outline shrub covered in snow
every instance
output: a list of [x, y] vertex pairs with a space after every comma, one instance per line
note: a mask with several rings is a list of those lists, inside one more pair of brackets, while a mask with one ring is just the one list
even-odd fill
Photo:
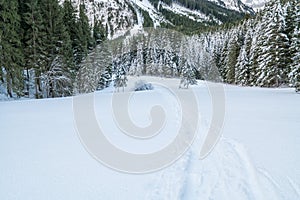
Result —
[[149, 90], [153, 90], [153, 85], [150, 83], [145, 82], [147, 81], [140, 80], [135, 83], [134, 91], [138, 91]]

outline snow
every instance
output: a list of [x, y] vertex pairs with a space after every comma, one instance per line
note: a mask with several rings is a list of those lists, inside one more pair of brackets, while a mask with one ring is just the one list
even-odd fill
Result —
[[[240, 12], [249, 13], [249, 9], [248, 11], [244, 6], [245, 5], [251, 8], [254, 8], [251, 6], [256, 5], [257, 1], [263, 1], [261, 0], [208, 0], [212, 2], [213, 2], [218, 5], [224, 7], [228, 9], [233, 10]], [[248, 3], [245, 3], [246, 2]]]
[[[300, 199], [300, 137], [299, 133], [300, 125], [300, 95], [295, 93], [293, 89], [287, 88], [273, 89], [241, 87], [224, 85], [226, 100], [226, 116], [221, 139], [212, 152], [203, 160], [199, 160], [199, 154], [201, 145], [209, 128], [212, 112], [210, 95], [205, 82], [199, 81], [198, 85], [190, 88], [197, 96], [200, 116], [198, 134], [191, 148], [180, 159], [170, 166], [157, 172], [139, 175], [117, 172], [97, 162], [85, 149], [81, 143], [76, 131], [72, 106], [72, 98], [0, 102], [0, 199], [10, 200], [17, 199], [74, 199], [216, 199]], [[148, 140], [136, 140], [122, 134], [115, 125], [111, 115], [111, 107], [108, 100], [115, 90], [111, 87], [95, 93], [95, 113], [99, 124], [103, 126], [110, 141], [121, 148], [130, 152], [150, 152], [162, 147], [172, 140], [180, 122], [179, 118], [178, 105], [169, 92], [154, 83], [171, 85], [174, 89], [178, 88], [179, 80], [150, 77], [129, 77], [128, 87], [125, 88], [125, 93], [133, 90], [135, 82], [139, 80], [144, 80], [154, 85], [154, 90], [137, 92], [133, 97], [132, 102], [129, 107], [134, 123], [144, 126], [150, 123], [149, 115], [150, 107], [159, 102], [166, 110], [167, 118], [165, 129], [160, 135]], [[121, 98], [123, 93], [114, 93]]]
[[[163, 8], [180, 15], [186, 16], [190, 18], [192, 20], [199, 22], [203, 22], [208, 21], [211, 19], [213, 19], [213, 21], [219, 24], [223, 23], [214, 17], [210, 15], [211, 16], [208, 16], [204, 14], [199, 11], [195, 10], [191, 10], [187, 8], [180, 5], [180, 4], [172, 2], [171, 6], [170, 6], [164, 3], [161, 3], [161, 5]], [[194, 17], [197, 16], [196, 18]]]
[[145, 0], [130, 0], [133, 4], [137, 6], [141, 9], [147, 12], [149, 15], [154, 24], [154, 28], [159, 27], [161, 22], [165, 22], [166, 21], [157, 10], [150, 2], [151, 1]]
[[253, 8], [257, 13], [258, 11], [263, 9], [265, 4], [271, 0], [241, 0], [244, 4], [248, 6]]

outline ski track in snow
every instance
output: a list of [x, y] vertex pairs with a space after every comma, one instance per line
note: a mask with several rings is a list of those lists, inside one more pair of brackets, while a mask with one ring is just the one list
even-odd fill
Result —
[[[279, 192], [280, 187], [269, 173], [260, 169], [256, 169], [253, 165], [244, 146], [233, 140], [223, 137], [210, 156], [200, 162], [194, 152], [190, 151], [177, 162], [167, 170], [163, 170], [157, 178], [154, 188], [146, 197], [146, 199], [158, 199], [162, 200], [169, 199], [199, 199], [203, 200], [216, 199], [250, 199], [255, 199], [262, 200], [270, 198], [274, 200], [278, 199], [288, 199]], [[296, 183], [293, 187], [297, 188]]]
[[295, 194], [299, 200], [300, 198], [300, 189], [298, 185], [289, 177], [287, 177], [288, 180], [290, 184], [294, 190]]

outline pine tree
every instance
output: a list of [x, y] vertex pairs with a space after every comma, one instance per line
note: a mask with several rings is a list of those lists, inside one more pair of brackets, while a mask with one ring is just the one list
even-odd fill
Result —
[[101, 44], [104, 40], [105, 42], [106, 37], [106, 33], [104, 28], [100, 21], [98, 20], [94, 17], [94, 21], [93, 34], [93, 38], [94, 48], [97, 45]]
[[[66, 30], [68, 32], [71, 42], [72, 49], [75, 65], [78, 65], [81, 62], [76, 62], [76, 51], [78, 48], [80, 41], [80, 34], [76, 22], [77, 24], [76, 10], [73, 6], [71, 0], [65, 0], [63, 4], [63, 19]], [[78, 69], [78, 67], [76, 66], [77, 71]]]
[[183, 88], [181, 87], [188, 89], [189, 87], [189, 85], [193, 85], [197, 84], [196, 78], [195, 76], [195, 72], [194, 68], [190, 65], [188, 65], [185, 61], [185, 65], [182, 66], [181, 73], [181, 78], [179, 88]]
[[277, 1], [268, 6], [265, 15], [263, 16], [263, 20], [262, 27], [264, 27], [262, 34], [261, 40], [263, 45], [260, 45], [261, 53], [258, 58], [259, 68], [259, 76], [257, 81], [258, 85], [262, 86], [273, 87], [277, 87], [288, 82], [287, 75], [289, 70], [288, 66], [289, 60], [289, 54], [288, 56], [289, 48], [289, 41], [287, 36], [285, 32], [286, 31], [284, 14], [281, 4]]
[[[27, 79], [31, 79], [28, 71], [32, 69], [34, 70], [35, 90], [35, 97], [39, 99], [42, 95], [41, 75], [43, 71], [41, 67], [43, 64], [43, 52], [44, 50], [42, 44], [42, 40], [45, 39], [44, 27], [42, 23], [42, 17], [40, 12], [40, 8], [37, 0], [28, 0], [24, 2], [25, 4], [25, 8], [23, 16], [25, 26], [24, 35], [23, 42], [24, 40], [24, 48], [25, 62], [27, 73]], [[27, 86], [27, 91], [29, 94], [29, 86]]]
[[240, 50], [239, 55], [237, 59], [236, 70], [236, 74], [235, 79], [237, 84], [244, 85], [251, 85], [251, 72], [250, 57], [250, 53], [252, 38], [251, 34], [253, 31], [253, 29], [252, 29], [249, 21], [247, 21], [246, 25], [248, 28], [248, 29], [245, 34], [243, 45]]
[[192, 85], [197, 83], [196, 78], [194, 67], [192, 62], [194, 61], [186, 59], [188, 58], [187, 51], [188, 53], [187, 48], [189, 48], [191, 47], [187, 45], [188, 41], [184, 40], [181, 44], [179, 52], [179, 58], [180, 76], [180, 81], [179, 88], [183, 88], [181, 87], [188, 89], [189, 85]]
[[82, 3], [79, 7], [79, 19], [78, 19], [76, 24], [75, 24], [77, 31], [76, 43], [74, 44], [75, 50], [75, 59], [76, 63], [80, 63], [84, 58], [86, 58], [89, 49], [92, 45], [91, 31], [90, 29], [89, 22], [88, 18], [85, 13], [85, 5], [83, 4]]
[[233, 33], [233, 37], [229, 40], [228, 49], [228, 53], [226, 59], [226, 63], [225, 67], [226, 71], [226, 79], [225, 79], [227, 83], [234, 84], [235, 82], [235, 69], [237, 61], [238, 56], [240, 49], [238, 42], [238, 37], [237, 33]]
[[258, 56], [259, 56], [261, 52], [259, 46], [259, 44], [263, 41], [261, 40], [260, 39], [260, 34], [262, 30], [262, 28], [261, 23], [256, 23], [252, 29], [249, 29], [250, 32], [253, 31], [253, 35], [251, 37], [251, 43], [249, 49], [249, 81], [248, 81], [250, 86], [255, 86], [257, 85], [258, 71], [259, 67], [258, 66]]
[[98, 81], [97, 90], [101, 90], [107, 87], [111, 84], [112, 80], [112, 67], [110, 66], [106, 66], [108, 67], [105, 67], [104, 71], [100, 76], [100, 80]]
[[291, 66], [291, 71], [289, 74], [289, 81], [292, 86], [296, 88], [296, 92], [300, 92], [300, 6], [298, 2], [298, 5], [296, 0], [293, 0], [291, 6], [292, 4], [293, 11], [289, 14], [291, 14], [292, 22], [291, 22], [293, 29], [291, 35], [291, 55], [292, 59]]
[[249, 63], [249, 59], [246, 51], [246, 47], [244, 46], [243, 46], [240, 51], [239, 56], [237, 60], [236, 69], [235, 79], [237, 84], [244, 85], [248, 85], [248, 84], [250, 77]]
[[73, 76], [72, 74], [74, 71], [72, 51], [70, 37], [68, 33], [64, 24], [62, 8], [59, 5], [57, 0], [40, 0], [44, 27], [45, 27], [46, 38], [43, 41], [43, 45], [45, 48], [44, 54], [45, 58], [45, 62], [44, 67], [45, 71], [43, 75], [44, 82], [46, 91], [46, 96], [49, 97], [67, 96], [72, 94], [72, 84]]
[[217, 61], [217, 68], [218, 68], [220, 73], [223, 80], [224, 81], [226, 81], [226, 67], [225, 69], [226, 64], [226, 60], [228, 53], [228, 41], [227, 38], [224, 42], [224, 44], [221, 49], [222, 49], [220, 53], [216, 55], [219, 56], [219, 61]]
[[118, 89], [117, 90], [119, 93], [119, 88], [123, 88], [123, 91], [124, 93], [124, 89], [127, 85], [127, 81], [128, 81], [126, 72], [127, 70], [122, 66], [116, 66], [114, 72], [114, 87]]
[[[18, 0], [11, 0], [9, 1], [0, 1], [0, 27], [1, 31], [0, 40], [0, 54], [1, 79], [6, 81], [7, 93], [9, 97], [13, 97], [13, 92], [18, 96], [23, 95], [23, 55], [21, 43], [22, 33], [20, 25], [20, 16], [18, 12]], [[4, 70], [4, 72], [1, 71]]]

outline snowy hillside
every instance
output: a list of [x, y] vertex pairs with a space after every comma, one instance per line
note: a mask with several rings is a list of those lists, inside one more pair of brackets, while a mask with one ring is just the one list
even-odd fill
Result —
[[264, 5], [271, 0], [241, 0], [243, 3], [249, 7], [253, 8], [256, 11], [263, 9]]
[[[94, 24], [95, 19], [101, 21], [108, 34], [108, 38], [115, 38], [123, 34], [137, 24], [147, 26], [161, 27], [176, 26], [172, 20], [175, 17], [185, 17], [189, 20], [199, 23], [198, 26], [205, 26], [213, 24], [222, 24], [222, 23], [238, 19], [242, 17], [242, 13], [247, 13], [254, 14], [252, 8], [244, 4], [239, 0], [229, 0], [193, 1], [194, 6], [187, 1], [166, 1], [144, 0], [93, 0], [95, 1], [85, 0], [81, 1], [77, 0], [72, 0], [73, 5], [78, 8], [80, 3], [84, 3], [86, 7], [86, 11], [91, 24]], [[190, 26], [187, 22], [186, 27]], [[60, 0], [61, 4], [64, 0]], [[143, 24], [146, 20], [147, 24]]]
[[208, 0], [211, 1], [221, 6], [231, 10], [235, 10], [239, 12], [246, 13], [248, 13], [252, 11], [250, 8], [252, 8], [252, 7], [246, 4], [241, 0]]
[[[211, 123], [212, 113], [211, 97], [205, 82], [200, 82], [187, 91], [194, 91], [197, 97], [200, 117], [197, 137], [190, 149], [178, 160], [172, 165], [162, 170], [152, 173], [137, 175], [117, 172], [99, 163], [86, 151], [77, 134], [72, 105], [72, 98], [51, 99], [5, 102], [0, 102], [0, 164], [0, 199], [11, 200], [21, 199], [26, 200], [54, 199], [58, 200], [73, 199], [133, 199], [173, 199], [230, 200], [234, 199], [245, 200], [286, 199], [293, 200], [300, 199], [300, 139], [299, 135], [300, 125], [299, 117], [300, 113], [300, 95], [295, 93], [293, 89], [271, 89], [239, 87], [224, 85], [226, 99], [225, 104], [226, 115], [221, 139], [210, 154], [204, 160], [199, 160], [199, 152], [205, 136]], [[106, 137], [118, 147], [129, 152], [147, 152], [156, 150], [169, 143], [173, 139], [180, 122], [178, 118], [178, 104], [173, 104], [174, 96], [157, 84], [171, 85], [174, 89], [178, 88], [179, 80], [150, 77], [130, 77], [128, 87], [122, 92], [114, 94], [120, 99], [127, 93], [131, 91], [135, 81], [142, 79], [156, 84], [154, 89], [149, 91], [136, 92], [132, 98], [129, 106], [134, 123], [145, 127], [149, 122], [149, 109], [154, 105], [159, 104], [163, 106], [166, 111], [167, 120], [165, 128], [162, 133], [148, 140], [138, 140], [122, 134], [113, 122], [110, 100], [113, 89], [109, 88], [95, 94], [95, 114], [98, 122], [106, 131]]]

